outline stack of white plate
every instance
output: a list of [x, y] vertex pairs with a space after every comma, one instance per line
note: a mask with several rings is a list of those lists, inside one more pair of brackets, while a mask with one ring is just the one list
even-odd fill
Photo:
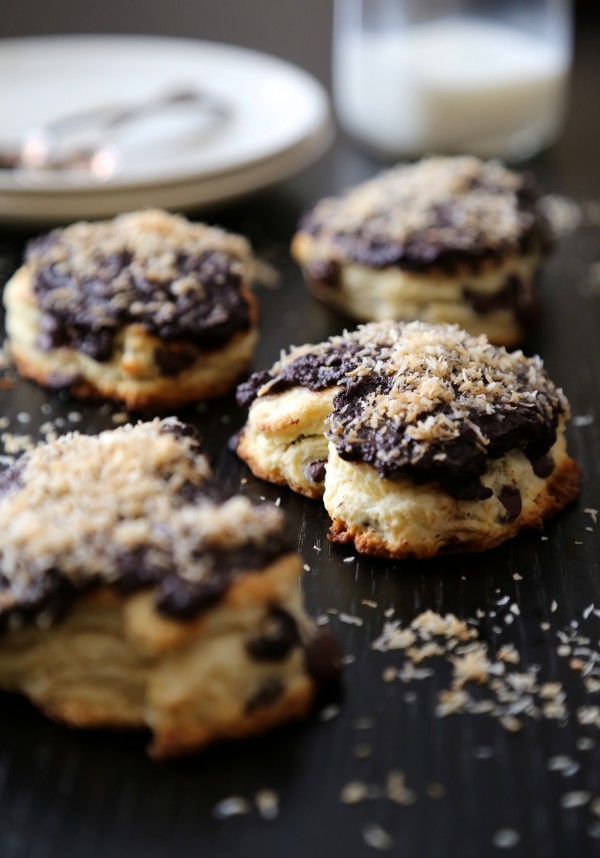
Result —
[[226, 119], [213, 123], [199, 106], [173, 109], [114, 130], [114, 142], [122, 158], [119, 171], [107, 181], [94, 181], [86, 171], [58, 170], [0, 169], [0, 222], [47, 225], [83, 218], [107, 217], [126, 210], [155, 206], [183, 211], [234, 198], [289, 176], [322, 155], [333, 136], [327, 93], [308, 73], [277, 58], [233, 46], [184, 39], [120, 36], [73, 36], [0, 41], [0, 151], [19, 145], [31, 129], [96, 106], [143, 103], [165, 92], [194, 87], [225, 108]]

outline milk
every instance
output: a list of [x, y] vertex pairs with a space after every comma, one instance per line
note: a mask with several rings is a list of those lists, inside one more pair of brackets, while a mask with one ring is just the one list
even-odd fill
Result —
[[560, 123], [569, 58], [566, 46], [541, 39], [508, 25], [458, 16], [426, 24], [385, 31], [345, 31], [339, 35], [334, 56], [334, 91], [339, 120], [350, 133], [389, 155], [416, 154], [421, 152], [466, 151], [485, 156], [524, 156], [550, 142], [557, 132]]

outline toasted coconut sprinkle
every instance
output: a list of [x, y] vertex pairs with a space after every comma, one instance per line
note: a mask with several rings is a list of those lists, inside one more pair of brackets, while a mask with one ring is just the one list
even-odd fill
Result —
[[452, 472], [456, 446], [460, 441], [467, 462], [489, 454], [499, 456], [516, 447], [525, 446], [543, 433], [550, 447], [556, 436], [558, 417], [568, 414], [568, 402], [546, 375], [540, 357], [527, 358], [520, 352], [508, 353], [505, 349], [492, 346], [485, 337], [473, 337], [454, 326], [438, 326], [417, 322], [390, 322], [364, 324], [355, 331], [314, 346], [302, 346], [284, 354], [268, 373], [258, 374], [240, 388], [242, 403], [298, 385], [318, 390], [337, 385], [339, 390], [329, 421], [328, 435], [342, 458], [364, 458], [385, 476], [394, 477], [402, 468], [426, 467], [427, 474]]
[[249, 281], [255, 278], [256, 270], [249, 243], [242, 237], [217, 228], [190, 222], [186, 218], [157, 210], [121, 214], [113, 220], [92, 223], [80, 222], [50, 234], [55, 240], [44, 244], [43, 249], [29, 255], [28, 261], [33, 268], [54, 266], [59, 269], [75, 273], [81, 278], [97, 276], [97, 260], [99, 252], [103, 258], [116, 258], [125, 253], [132, 255], [131, 265], [133, 274], [142, 275], [150, 281], [171, 281], [174, 294], [203, 289], [201, 279], [187, 275], [182, 277], [177, 268], [177, 251], [191, 257], [198, 257], [208, 252], [218, 252], [237, 265], [240, 274], [245, 273]]
[[0, 613], [37, 603], [51, 587], [55, 574], [78, 590], [94, 584], [117, 584], [128, 574], [122, 558], [130, 556], [136, 569], [143, 564], [152, 572], [150, 584], [172, 575], [194, 586], [216, 572], [220, 556], [251, 548], [259, 551], [284, 531], [283, 513], [272, 505], [254, 505], [248, 498], [220, 493], [212, 486], [207, 458], [198, 454], [195, 442], [181, 431], [184, 427], [176, 419], [125, 426], [93, 437], [71, 432], [50, 443], [39, 445], [4, 474], [0, 504], [3, 528], [0, 544], [0, 570], [4, 579], [0, 594]]
[[[495, 162], [485, 162], [467, 157], [431, 157], [413, 165], [401, 165], [385, 172], [349, 191], [341, 197], [323, 199], [304, 220], [303, 226], [315, 234], [321, 243], [331, 246], [334, 257], [341, 258], [349, 236], [358, 236], [361, 241], [379, 246], [386, 241], [402, 247], [414, 248], [413, 256], [424, 255], [423, 245], [465, 251], [481, 245], [487, 248], [519, 249], [519, 240], [536, 226], [540, 216], [531, 205], [521, 206], [517, 196], [524, 186], [523, 178]], [[355, 258], [351, 248], [347, 251], [350, 258]]]

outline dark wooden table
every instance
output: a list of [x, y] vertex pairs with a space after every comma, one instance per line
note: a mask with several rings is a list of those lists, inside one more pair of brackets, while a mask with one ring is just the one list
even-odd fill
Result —
[[[569, 446], [583, 468], [582, 499], [547, 526], [543, 535], [526, 533], [489, 554], [424, 563], [393, 563], [354, 557], [353, 550], [328, 544], [326, 516], [320, 504], [249, 478], [245, 491], [282, 501], [307, 564], [303, 587], [308, 607], [317, 616], [331, 609], [362, 619], [363, 626], [349, 624], [330, 613], [330, 627], [353, 660], [346, 668], [345, 693], [338, 715], [283, 729], [266, 738], [218, 747], [190, 759], [158, 765], [145, 758], [143, 737], [69, 731], [46, 720], [22, 699], [0, 696], [0, 857], [5, 858], [149, 858], [210, 856], [216, 858], [319, 858], [367, 856], [375, 852], [363, 836], [376, 823], [395, 840], [390, 854], [412, 858], [483, 858], [504, 852], [493, 840], [505, 828], [520, 838], [506, 853], [529, 858], [581, 858], [600, 854], [600, 821], [589, 802], [567, 809], [564, 794], [581, 791], [600, 797], [600, 730], [578, 723], [577, 707], [600, 704], [600, 694], [585, 693], [581, 678], [557, 652], [558, 633], [575, 623], [598, 650], [600, 620], [593, 612], [584, 620], [585, 606], [600, 606], [599, 531], [584, 508], [600, 508], [600, 294], [590, 273], [600, 251], [600, 225], [587, 222], [559, 244], [543, 275], [544, 316], [527, 349], [541, 353], [553, 378], [566, 389], [576, 416], [590, 416], [569, 429]], [[390, 606], [405, 624], [425, 608], [470, 619], [482, 608], [481, 633], [492, 649], [513, 642], [522, 656], [521, 670], [538, 664], [540, 680], [564, 683], [568, 716], [564, 721], [524, 718], [522, 730], [512, 733], [491, 716], [457, 715], [441, 719], [435, 716], [437, 693], [449, 685], [448, 663], [432, 660], [434, 675], [417, 683], [383, 682], [384, 668], [403, 664], [402, 653], [378, 653], [371, 649]], [[314, 200], [373, 174], [378, 165], [340, 139], [328, 155], [304, 173], [242, 203], [210, 212], [208, 219], [247, 234], [282, 272], [281, 286], [275, 291], [260, 290], [262, 338], [254, 364], [266, 368], [288, 344], [315, 341], [340, 331], [344, 323], [309, 297], [286, 249], [300, 212]], [[594, 17], [579, 29], [568, 126], [559, 144], [529, 165], [548, 191], [586, 200], [600, 199], [598, 92], [599, 44]], [[11, 390], [0, 391], [3, 414], [11, 418], [10, 430], [35, 433], [45, 419], [67, 418], [74, 407], [82, 413], [86, 432], [108, 427], [116, 409], [68, 402], [21, 381]], [[221, 477], [236, 486], [249, 473], [224, 445], [244, 419], [231, 397], [181, 415], [197, 423]], [[403, 771], [416, 800], [407, 806], [378, 797], [350, 806], [339, 801], [342, 788], [352, 780], [381, 786], [395, 768]], [[264, 787], [278, 792], [280, 815], [270, 822], [254, 813], [221, 821], [214, 818], [213, 806], [230, 795], [252, 798]], [[18, 263], [25, 235], [4, 233], [0, 238], [1, 275], [7, 277]], [[521, 610], [510, 625], [488, 614], [506, 594]], [[567, 755], [573, 764], [565, 770], [549, 770], [549, 760]], [[306, 64], [326, 78], [322, 56]], [[443, 785], [443, 797], [431, 798], [432, 784]], [[31, 415], [30, 425], [17, 422], [21, 411]]]

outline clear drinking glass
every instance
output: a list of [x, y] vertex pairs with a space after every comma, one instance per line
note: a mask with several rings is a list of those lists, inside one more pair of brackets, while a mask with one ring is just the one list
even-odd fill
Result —
[[340, 125], [359, 141], [387, 157], [410, 156], [426, 153], [468, 153], [511, 160], [527, 158], [554, 141], [560, 130], [564, 112], [567, 77], [571, 59], [571, 10], [569, 0], [335, 0], [333, 63], [334, 100]]

